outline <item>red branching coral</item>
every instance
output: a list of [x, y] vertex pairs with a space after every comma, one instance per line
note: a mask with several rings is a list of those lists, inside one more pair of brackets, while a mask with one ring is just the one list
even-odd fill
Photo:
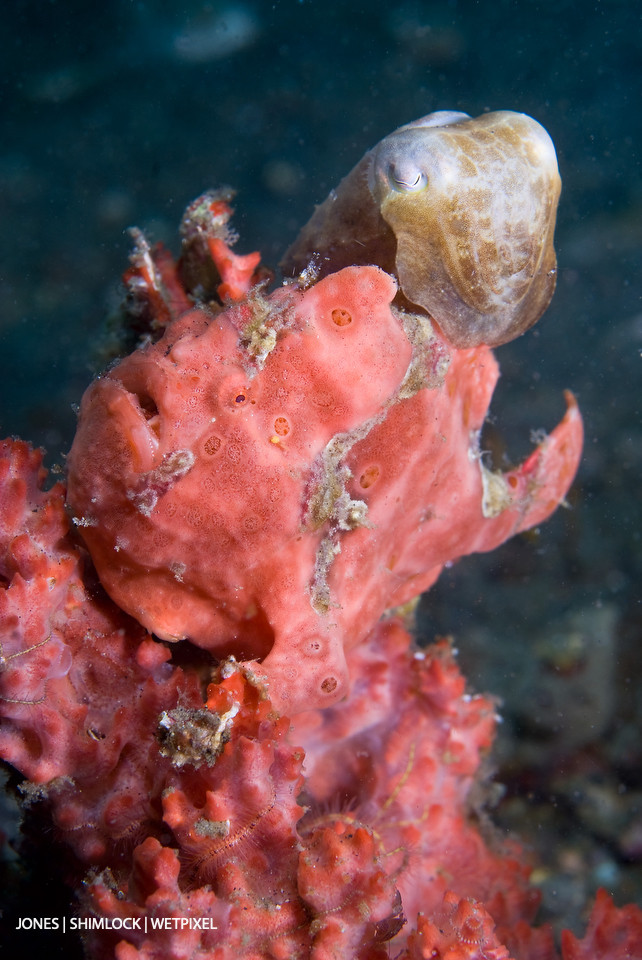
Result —
[[407, 954], [408, 960], [422, 960], [427, 957], [447, 958], [447, 960], [510, 960], [509, 951], [496, 939], [493, 919], [483, 906], [471, 899], [462, 899], [450, 891], [445, 894], [442, 906], [435, 912], [433, 920], [429, 920], [424, 914], [419, 917], [417, 931], [411, 935]]
[[564, 931], [562, 935], [562, 950], [564, 960], [632, 960], [642, 955], [642, 912], [632, 904], [618, 909], [604, 890], [599, 890], [589, 920], [585, 936], [580, 940], [569, 931]]
[[[421, 657], [411, 650], [408, 635], [394, 619], [381, 627], [351, 657], [351, 668], [367, 667], [348, 700], [335, 707], [302, 715], [294, 725], [276, 717], [253, 677], [233, 663], [223, 666], [221, 679], [209, 686], [208, 708], [218, 720], [219, 757], [214, 758], [208, 730], [206, 754], [186, 711], [174, 711], [172, 736], [160, 748], [173, 762], [162, 792], [162, 817], [181, 855], [150, 838], [136, 848], [134, 875], [102, 873], [89, 888], [90, 907], [107, 916], [146, 918], [147, 933], [127, 938], [145, 956], [166, 957], [165, 928], [153, 929], [158, 916], [193, 916], [193, 890], [208, 884], [207, 915], [216, 929], [197, 941], [201, 956], [216, 945], [221, 957], [385, 957], [390, 938], [400, 946], [405, 938], [404, 918], [414, 923], [418, 911], [440, 912], [443, 897], [483, 897], [494, 911], [494, 919], [506, 927], [532, 915], [537, 902], [527, 885], [527, 870], [516, 862], [516, 849], [489, 850], [467, 814], [467, 799], [480, 756], [490, 743], [494, 716], [492, 704], [481, 697], [469, 698], [446, 644]], [[304, 755], [305, 783], [300, 779]], [[368, 673], [377, 680], [368, 688]]]

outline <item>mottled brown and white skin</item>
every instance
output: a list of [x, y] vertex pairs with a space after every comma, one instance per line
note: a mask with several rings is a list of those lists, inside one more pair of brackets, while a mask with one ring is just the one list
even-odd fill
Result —
[[319, 207], [285, 255], [282, 265], [285, 275], [298, 275], [314, 260], [320, 277], [351, 264], [376, 264], [398, 278], [401, 305], [430, 314], [452, 344], [460, 349], [485, 344], [495, 346], [512, 340], [533, 325], [547, 308], [555, 287], [557, 264], [552, 240], [561, 185], [553, 143], [542, 126], [526, 115], [503, 110], [473, 119], [463, 113], [440, 111], [399, 128], [372, 148]]

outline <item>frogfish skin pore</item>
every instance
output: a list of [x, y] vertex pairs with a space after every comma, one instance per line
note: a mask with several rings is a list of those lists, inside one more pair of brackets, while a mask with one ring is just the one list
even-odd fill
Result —
[[377, 264], [399, 280], [401, 298], [436, 321], [447, 340], [455, 347], [496, 346], [516, 338], [536, 322], [548, 306], [556, 284], [556, 259], [552, 240], [561, 185], [553, 142], [542, 126], [524, 114], [507, 111], [489, 113], [473, 119], [463, 112], [439, 111], [399, 128], [372, 148], [317, 209], [281, 263], [286, 276], [302, 272], [314, 257], [321, 277], [349, 264]]

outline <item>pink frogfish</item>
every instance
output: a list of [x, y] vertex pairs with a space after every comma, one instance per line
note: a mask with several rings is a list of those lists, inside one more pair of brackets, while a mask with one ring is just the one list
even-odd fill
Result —
[[553, 236], [560, 183], [553, 143], [540, 125], [524, 115], [502, 111], [473, 119], [462, 113], [438, 112], [397, 130], [372, 149], [317, 210], [283, 259], [284, 285], [270, 293], [256, 254], [240, 258], [230, 251], [228, 192], [205, 194], [188, 209], [183, 224], [183, 252], [178, 264], [139, 237], [127, 281], [134, 308], [151, 319], [149, 341], [91, 385], [82, 401], [78, 430], [68, 461], [68, 503], [104, 587], [118, 605], [164, 642], [190, 641], [219, 659], [233, 655], [266, 683], [273, 704], [288, 713], [341, 701], [350, 685], [345, 653], [366, 638], [386, 611], [407, 604], [434, 583], [444, 565], [474, 551], [489, 551], [509, 537], [540, 523], [563, 501], [577, 469], [582, 445], [582, 418], [570, 393], [564, 418], [521, 465], [502, 473], [487, 464], [479, 440], [499, 371], [491, 348], [519, 335], [539, 319], [554, 292], [556, 268]]

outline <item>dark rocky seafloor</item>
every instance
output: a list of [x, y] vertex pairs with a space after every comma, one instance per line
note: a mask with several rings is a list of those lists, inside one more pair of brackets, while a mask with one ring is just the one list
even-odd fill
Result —
[[[484, 441], [498, 462], [526, 454], [532, 429], [551, 428], [563, 412], [562, 388], [577, 393], [587, 428], [584, 461], [567, 505], [547, 524], [486, 556], [469, 558], [447, 571], [420, 606], [419, 637], [452, 634], [472, 689], [491, 691], [503, 701], [501, 730], [493, 762], [505, 792], [494, 813], [501, 829], [518, 831], [540, 860], [533, 878], [543, 890], [542, 919], [580, 929], [586, 902], [598, 886], [605, 886], [619, 902], [642, 902], [642, 660], [641, 550], [642, 186], [642, 21], [636, 5], [624, 0], [577, 2], [311, 2], [112, 0], [100, 5], [63, 0], [41, 3], [13, 0], [2, 8], [0, 37], [0, 432], [19, 435], [49, 449], [49, 465], [60, 463], [74, 433], [75, 405], [98, 367], [107, 316], [115, 310], [130, 242], [125, 229], [135, 224], [176, 249], [176, 229], [185, 205], [206, 188], [227, 183], [237, 189], [238, 252], [260, 249], [273, 266], [313, 209], [370, 146], [398, 125], [437, 109], [525, 111], [546, 125], [556, 145], [564, 184], [556, 237], [560, 276], [553, 304], [533, 332], [497, 351], [503, 372]], [[19, 857], [8, 844], [1, 885], [14, 906], [22, 897], [36, 915], [38, 898], [65, 897], [50, 863], [39, 861], [32, 840]], [[47, 938], [47, 955], [70, 957], [78, 945]]]

